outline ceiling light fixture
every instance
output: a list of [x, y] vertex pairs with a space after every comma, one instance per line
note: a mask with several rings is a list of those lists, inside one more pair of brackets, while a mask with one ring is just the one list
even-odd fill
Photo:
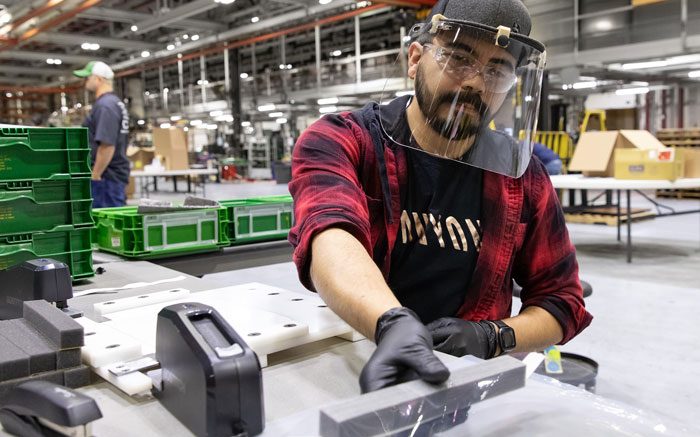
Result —
[[260, 21], [259, 17], [255, 16], [251, 18], [251, 22], [254, 23], [256, 23]]
[[319, 113], [324, 114], [330, 113], [334, 113], [338, 111], [338, 108], [335, 106], [325, 106], [320, 108], [319, 109]]
[[597, 88], [597, 82], [593, 81], [585, 81], [583, 82], [579, 82], [572, 84], [572, 88], [576, 90]]
[[329, 98], [325, 98], [319, 99], [317, 101], [318, 105], [324, 106], [325, 105], [334, 105], [338, 103], [339, 103], [339, 101], [338, 97], [333, 97]]
[[600, 31], [608, 31], [612, 29], [613, 27], [613, 23], [609, 20], [604, 19], [595, 23], [595, 28]]
[[630, 70], [645, 69], [665, 67], [668, 66], [668, 62], [664, 60], [658, 61], [652, 61], [632, 63], [622, 64], [621, 69], [624, 70]]
[[650, 92], [650, 89], [647, 87], [641, 87], [637, 88], [628, 88], [620, 89], [616, 90], [615, 94], [621, 96], [626, 95], [631, 95], [646, 94]]

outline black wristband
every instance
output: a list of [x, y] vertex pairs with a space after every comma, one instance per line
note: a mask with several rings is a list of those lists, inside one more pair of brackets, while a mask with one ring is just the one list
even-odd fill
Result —
[[480, 321], [479, 324], [485, 332], [488, 340], [488, 352], [487, 359], [493, 358], [496, 354], [498, 343], [497, 335], [496, 330], [494, 324], [488, 321]]

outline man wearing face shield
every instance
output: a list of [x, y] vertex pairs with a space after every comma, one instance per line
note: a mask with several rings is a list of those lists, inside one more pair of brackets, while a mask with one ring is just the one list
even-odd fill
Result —
[[[324, 116], [301, 135], [294, 150], [291, 189], [295, 202], [295, 225], [289, 236], [302, 284], [318, 293], [335, 312], [378, 345], [359, 379], [363, 393], [418, 377], [435, 384], [447, 380], [449, 372], [433, 353], [433, 349], [459, 356], [468, 354], [487, 359], [512, 351], [525, 352], [567, 342], [590, 324], [592, 316], [585, 310], [575, 254], [554, 189], [541, 162], [531, 157], [545, 55], [542, 44], [528, 37], [531, 25], [529, 14], [520, 0], [439, 0], [426, 22], [415, 27], [408, 53], [408, 76], [414, 80], [415, 96], [395, 98], [390, 79], [379, 104], [372, 102], [359, 111]], [[522, 312], [511, 318], [513, 278], [522, 286]]]

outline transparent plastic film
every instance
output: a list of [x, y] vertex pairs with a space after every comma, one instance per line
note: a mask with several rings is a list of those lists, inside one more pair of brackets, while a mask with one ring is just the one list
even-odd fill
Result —
[[[400, 81], [388, 79], [381, 97], [380, 115], [383, 131], [394, 143], [511, 177], [520, 177], [525, 171], [530, 161], [533, 145], [532, 141], [537, 122], [543, 73], [546, 55], [532, 45], [510, 36], [509, 29], [500, 27], [498, 32], [478, 26], [438, 19], [408, 47], [408, 75], [413, 81], [413, 98], [396, 98], [403, 93], [396, 86]], [[401, 67], [407, 64], [399, 58], [390, 77], [397, 78], [406, 74]]]
[[490, 362], [454, 371], [446, 383], [436, 386], [417, 380], [373, 392], [341, 404], [322, 410], [320, 432], [323, 437], [399, 436], [404, 437], [433, 436], [453, 429], [467, 422], [472, 405], [493, 397], [521, 388], [525, 385], [525, 366], [519, 361], [509, 357], [500, 357]]

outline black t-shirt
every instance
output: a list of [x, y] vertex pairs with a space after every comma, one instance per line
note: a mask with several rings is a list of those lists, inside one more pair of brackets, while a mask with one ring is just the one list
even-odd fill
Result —
[[88, 128], [91, 148], [91, 162], [93, 166], [97, 149], [101, 143], [110, 144], [115, 146], [114, 156], [102, 176], [103, 178], [128, 184], [130, 167], [126, 152], [128, 143], [129, 123], [128, 111], [124, 103], [114, 93], [104, 93], [94, 103], [91, 111], [82, 125]]
[[415, 311], [425, 324], [441, 317], [454, 317], [464, 301], [467, 288], [475, 268], [481, 246], [481, 204], [483, 171], [465, 164], [436, 157], [419, 150], [407, 149], [408, 170], [407, 187], [401, 198], [401, 223], [392, 255], [389, 285], [401, 304]]

